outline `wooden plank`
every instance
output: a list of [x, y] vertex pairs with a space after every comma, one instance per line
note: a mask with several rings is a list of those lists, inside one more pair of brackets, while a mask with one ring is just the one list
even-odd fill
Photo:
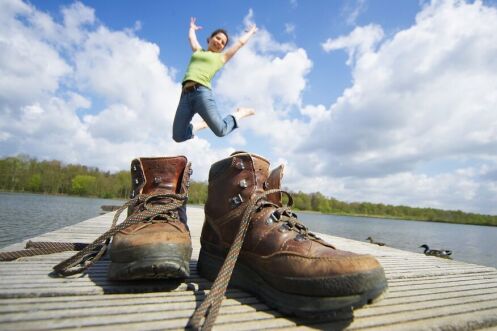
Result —
[[[205, 290], [201, 291], [188, 291], [166, 292], [160, 292], [121, 294], [106, 294], [104, 297], [100, 296], [91, 296], [86, 295], [80, 296], [66, 296], [44, 297], [10, 298], [0, 300], [0, 312], [13, 311], [12, 307], [17, 306], [24, 307], [32, 310], [34, 304], [39, 305], [47, 304], [50, 307], [60, 305], [65, 308], [68, 305], [87, 305], [92, 307], [101, 305], [105, 306], [108, 305], [131, 304], [136, 301], [145, 300], [148, 302], [177, 301], [184, 301], [187, 296], [189, 301], [193, 298], [203, 298], [210, 290]], [[230, 299], [242, 299], [253, 298], [249, 293], [236, 289], [228, 289], [225, 296]]]
[[[0, 323], [5, 323], [23, 321], [34, 321], [50, 319], [70, 319], [74, 318], [128, 314], [138, 314], [138, 315], [158, 312], [169, 316], [189, 316], [189, 314], [200, 302], [196, 298], [192, 298], [188, 301], [181, 301], [153, 303], [149, 302], [145, 303], [129, 305], [123, 305], [119, 304], [110, 306], [86, 307], [68, 308], [59, 308], [41, 309], [37, 307], [31, 310], [28, 314], [22, 312], [0, 315]], [[258, 311], [265, 311], [270, 309], [266, 305], [255, 300], [243, 300], [225, 299], [222, 304], [223, 311], [230, 314], [234, 313]], [[177, 311], [181, 312], [176, 315], [172, 313]]]
[[[60, 313], [67, 317], [71, 316], [64, 313], [68, 310], [80, 313], [85, 309], [97, 309], [103, 312], [108, 313], [122, 308], [122, 311], [130, 310], [133, 312], [137, 311], [135, 307], [140, 306], [140, 310], [149, 307], [163, 311], [171, 309], [175, 310], [195, 307], [205, 296], [201, 294], [195, 295], [190, 294], [175, 297], [167, 296], [156, 298], [139, 298], [121, 299], [120, 301], [112, 300], [85, 301], [87, 300], [58, 302], [46, 302], [46, 300], [42, 300], [28, 304], [15, 304], [8, 306], [4, 306], [0, 311], [4, 316], [0, 315], [0, 321], [17, 320], [46, 319], [45, 311], [49, 311], [54, 314]], [[237, 304], [251, 305], [260, 310], [267, 310], [267, 307], [257, 299], [245, 293], [244, 295], [226, 299], [222, 304], [227, 306]], [[24, 316], [25, 313], [30, 313], [29, 317]], [[37, 315], [32, 313], [40, 313]], [[9, 315], [4, 313], [10, 313]]]
[[[8, 322], [2, 323], [2, 328], [8, 329], [25, 330], [31, 330], [35, 329], [40, 330], [67, 328], [79, 328], [83, 326], [94, 329], [98, 326], [112, 326], [125, 325], [126, 329], [133, 323], [138, 323], [143, 326], [145, 322], [161, 321], [165, 328], [183, 328], [187, 325], [188, 320], [192, 313], [193, 308], [191, 309], [172, 311], [162, 311], [120, 314], [83, 316], [68, 318], [54, 319], [49, 317], [43, 320], [31, 321]], [[221, 307], [217, 322], [218, 324], [229, 323], [238, 323], [242, 321], [262, 321], [280, 316], [280, 313], [269, 311], [257, 311], [248, 305], [240, 305], [230, 307]]]

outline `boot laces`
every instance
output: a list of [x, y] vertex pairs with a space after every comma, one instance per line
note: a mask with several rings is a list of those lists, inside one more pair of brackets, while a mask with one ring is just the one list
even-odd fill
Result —
[[[310, 232], [308, 228], [302, 223], [298, 220], [298, 216], [292, 211], [291, 207], [293, 204], [293, 200], [289, 198], [289, 204], [286, 206], [279, 206], [275, 204], [264, 199], [258, 201], [256, 212], [258, 212], [268, 207], [273, 207], [277, 208], [273, 212], [269, 217], [272, 222], [278, 223], [282, 223], [282, 227], [288, 230], [297, 232], [299, 235], [298, 239], [316, 239], [318, 238], [314, 233]], [[280, 191], [289, 196], [291, 195], [285, 191]]]

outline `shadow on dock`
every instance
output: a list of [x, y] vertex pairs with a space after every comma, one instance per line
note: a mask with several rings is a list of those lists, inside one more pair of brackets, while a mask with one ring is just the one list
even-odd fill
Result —
[[[86, 274], [67, 277], [66, 280], [88, 277], [91, 282], [102, 291], [104, 295], [119, 294], [157, 293], [164, 292], [164, 296], [168, 293], [173, 296], [178, 293], [185, 291], [190, 292], [194, 299], [195, 303], [195, 307], [190, 308], [192, 313], [202, 303], [211, 287], [212, 283], [199, 275], [197, 271], [196, 260], [192, 260], [190, 264], [191, 276], [185, 280], [181, 279], [170, 279], [118, 281], [112, 281], [107, 279], [107, 272], [109, 261], [107, 257], [98, 262], [91, 268], [86, 271]], [[232, 287], [229, 287], [225, 295], [220, 314], [225, 314], [229, 315], [244, 312], [262, 312], [270, 319], [284, 319], [297, 326], [304, 326], [310, 328], [332, 330], [342, 330], [347, 328], [354, 320], [353, 312], [351, 309], [335, 311], [324, 315], [319, 315], [306, 318], [286, 315], [270, 307], [263, 301], [249, 293]], [[57, 274], [49, 273], [50, 278], [60, 278]], [[164, 315], [169, 312], [165, 308]], [[184, 328], [187, 324], [186, 320]]]

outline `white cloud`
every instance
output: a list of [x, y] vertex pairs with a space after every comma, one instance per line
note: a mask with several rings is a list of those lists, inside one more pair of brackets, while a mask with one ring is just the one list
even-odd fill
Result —
[[365, 54], [372, 52], [377, 43], [382, 39], [384, 34], [382, 28], [377, 25], [371, 24], [364, 27], [356, 27], [349, 35], [340, 37], [333, 39], [329, 39], [321, 45], [326, 52], [329, 52], [335, 50], [345, 49], [349, 56], [347, 64], [351, 65], [355, 59], [361, 57]]
[[342, 11], [343, 15], [346, 16], [346, 20], [347, 24], [351, 25], [355, 25], [358, 17], [365, 11], [367, 6], [366, 4], [366, 0], [356, 0], [353, 6], [350, 2], [346, 3], [346, 4]]
[[[301, 103], [302, 94], [306, 86], [306, 76], [313, 65], [304, 49], [296, 48], [282, 52], [283, 47], [272, 39], [272, 48], [263, 50], [260, 46], [261, 39], [272, 38], [267, 31], [261, 30], [253, 38], [230, 62], [223, 71], [218, 80], [215, 90], [224, 109], [234, 109], [239, 106], [252, 107], [256, 109], [256, 116], [243, 120], [242, 128], [243, 132], [250, 129], [253, 136], [248, 136], [247, 141], [254, 141], [268, 139], [272, 142], [265, 147], [272, 151], [287, 151], [288, 137], [297, 131], [305, 131], [307, 124], [294, 118]], [[275, 48], [281, 50], [276, 52]]]
[[285, 31], [286, 33], [291, 35], [294, 36], [295, 34], [295, 30], [296, 28], [294, 24], [290, 23], [285, 23]]
[[[61, 78], [70, 73], [72, 69], [52, 46], [40, 38], [36, 23], [41, 16], [48, 26], [54, 26], [44, 15], [39, 15], [31, 8], [22, 3], [10, 1], [4, 2], [0, 5], [0, 24], [0, 72], [2, 73], [0, 81], [0, 97], [3, 108], [15, 109], [27, 103], [34, 102], [44, 95], [54, 93], [59, 87]], [[27, 24], [16, 19], [16, 15], [27, 15]]]
[[71, 5], [62, 9], [64, 30], [62, 30], [69, 41], [76, 45], [80, 43], [85, 37], [86, 31], [81, 28], [87, 24], [93, 24], [95, 21], [95, 17], [94, 10], [86, 6], [79, 2], [76, 2]]
[[[350, 35], [327, 40], [323, 45], [326, 50], [345, 49], [349, 54], [348, 64], [352, 66], [353, 83], [328, 110], [305, 108], [302, 113], [320, 117], [320, 121], [311, 122], [312, 126], [295, 150], [299, 175], [331, 177], [330, 181], [340, 180], [343, 188], [339, 197], [351, 200], [372, 201], [386, 201], [447, 208], [462, 208], [497, 213], [495, 182], [481, 181], [477, 164], [484, 164], [492, 169], [496, 167], [495, 152], [497, 148], [497, 43], [497, 10], [477, 2], [469, 4], [462, 1], [434, 1], [419, 13], [413, 26], [396, 34], [375, 47], [382, 33], [380, 27], [371, 26], [354, 29]], [[424, 169], [432, 162], [439, 162], [439, 174], [426, 174]], [[471, 166], [453, 170], [455, 165], [465, 163]], [[337, 193], [334, 187], [323, 191], [333, 195]]]

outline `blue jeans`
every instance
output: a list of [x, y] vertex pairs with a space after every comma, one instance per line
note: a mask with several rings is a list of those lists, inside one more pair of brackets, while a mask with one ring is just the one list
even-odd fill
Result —
[[216, 136], [221, 137], [228, 134], [238, 127], [235, 117], [233, 115], [229, 115], [222, 119], [218, 111], [212, 92], [208, 87], [200, 86], [189, 92], [182, 92], [179, 104], [175, 116], [173, 124], [173, 139], [177, 142], [182, 142], [187, 140], [193, 138], [192, 126], [191, 121], [194, 115], [198, 113], [207, 124], [209, 128], [213, 131]]

